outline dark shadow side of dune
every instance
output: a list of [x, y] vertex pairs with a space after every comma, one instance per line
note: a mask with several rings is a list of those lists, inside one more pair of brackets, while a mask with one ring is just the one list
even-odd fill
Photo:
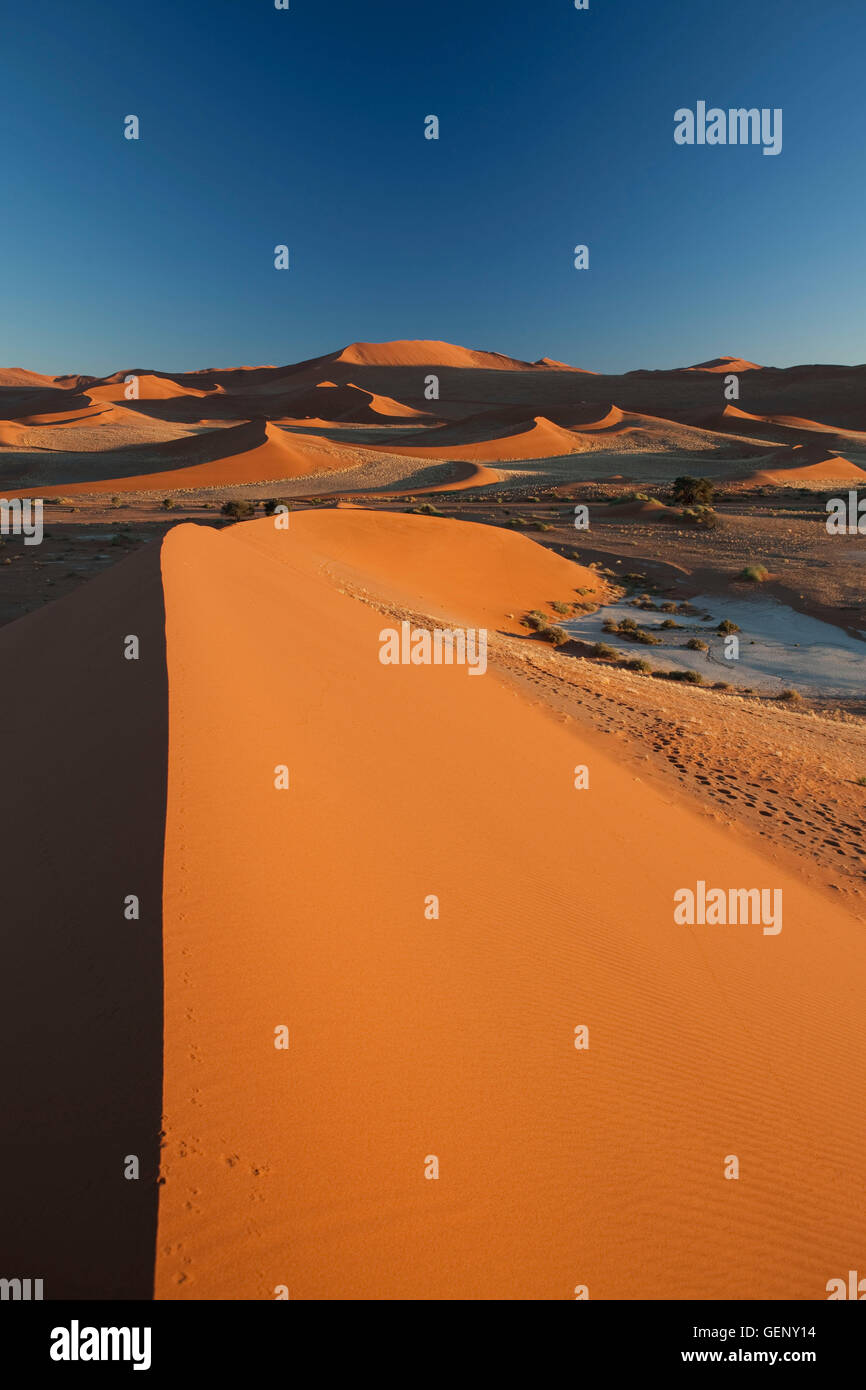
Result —
[[[4, 1076], [0, 1092], [0, 1277], [44, 1279], [44, 1298], [149, 1299], [153, 1292], [162, 1090], [163, 1004], [162, 951], [162, 883], [167, 769], [167, 684], [160, 548], [154, 543], [67, 597], [0, 630], [0, 696], [4, 741], [1, 812], [5, 868], [1, 919], [0, 1039]], [[140, 920], [125, 920], [124, 899], [134, 893], [140, 900]], [[140, 659], [124, 659], [124, 637], [139, 637]], [[141, 1164], [138, 1180], [124, 1178], [125, 1160], [134, 1154]]]

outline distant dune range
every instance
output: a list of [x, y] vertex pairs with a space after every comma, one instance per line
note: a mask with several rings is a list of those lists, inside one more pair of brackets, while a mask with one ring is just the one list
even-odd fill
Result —
[[[866, 469], [866, 367], [818, 365], [775, 370], [732, 356], [671, 370], [602, 375], [543, 358], [533, 362], [432, 340], [355, 344], [334, 353], [281, 367], [209, 368], [198, 372], [120, 371], [103, 378], [69, 374], [52, 378], [17, 367], [0, 371], [0, 485], [7, 495], [39, 490], [82, 493], [221, 489], [309, 478], [311, 493], [480, 487], [506, 483], [611, 479], [638, 468], [641, 479], [663, 481], [687, 470], [721, 480], [806, 485], [859, 477]], [[827, 449], [806, 465], [779, 452], [819, 440]], [[740, 377], [739, 401], [725, 400], [725, 378], [732, 372]], [[137, 377], [138, 399], [128, 399], [127, 376]]]

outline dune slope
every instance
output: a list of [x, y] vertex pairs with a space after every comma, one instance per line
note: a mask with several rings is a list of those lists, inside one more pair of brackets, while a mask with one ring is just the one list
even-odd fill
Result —
[[[866, 967], [863, 924], [739, 838], [635, 779], [604, 742], [534, 706], [494, 672], [472, 678], [463, 667], [382, 666], [378, 632], [393, 621], [372, 607], [393, 595], [456, 621], [498, 619], [516, 600], [501, 577], [479, 588], [464, 549], [494, 544], [486, 528], [350, 511], [295, 516], [287, 533], [262, 520], [219, 533], [185, 524], [168, 534], [163, 549], [171, 735], [165, 869], [165, 1131], [156, 1280], [158, 1298], [272, 1298], [280, 1285], [294, 1298], [571, 1298], [580, 1283], [596, 1298], [823, 1298], [826, 1279], [856, 1266], [864, 1245], [862, 1120], [866, 1059], [856, 1043]], [[698, 880], [784, 888], [784, 930], [765, 937], [759, 927], [684, 927], [673, 924], [673, 891]], [[520, 537], [505, 537], [537, 603], [554, 597], [542, 557], [534, 577]], [[574, 791], [573, 768], [588, 764], [592, 788]], [[728, 1154], [740, 1159], [740, 1181], [722, 1178]], [[589, 1050], [575, 1050], [576, 1026], [589, 1027]], [[289, 790], [273, 786], [279, 764], [289, 766]], [[289, 1050], [274, 1048], [274, 1029], [289, 1028]], [[425, 916], [425, 900], [438, 895], [439, 917]]]

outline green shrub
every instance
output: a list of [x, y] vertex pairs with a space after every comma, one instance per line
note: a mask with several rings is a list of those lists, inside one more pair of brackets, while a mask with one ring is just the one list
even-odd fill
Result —
[[520, 620], [523, 625], [528, 627], [532, 630], [538, 632], [544, 631], [551, 625], [548, 616], [540, 610], [531, 610]]
[[696, 651], [708, 651], [708, 644], [696, 637], [692, 637], [685, 644], [688, 649]]
[[726, 619], [720, 622], [716, 629], [717, 632], [723, 634], [729, 634], [739, 632], [740, 628], [738, 624]]
[[738, 576], [740, 580], [758, 583], [765, 582], [769, 577], [769, 571], [762, 565], [752, 565], [744, 568]]
[[275, 514], [278, 507], [284, 507], [291, 511], [293, 507], [293, 503], [287, 499], [270, 498], [265, 500], [264, 505], [264, 511], [266, 515], [271, 516]]
[[618, 654], [612, 647], [604, 643], [595, 643], [592, 648], [592, 655], [598, 658], [605, 659], [609, 659], [616, 658]]
[[672, 681], [689, 683], [694, 684], [703, 684], [704, 678], [700, 673], [692, 670], [672, 670], [665, 672], [655, 672], [656, 675]]
[[683, 475], [675, 478], [672, 489], [672, 498], [675, 503], [688, 507], [698, 504], [708, 505], [712, 503], [714, 494], [712, 482], [705, 478], [697, 479], [688, 475]]
[[230, 500], [225, 502], [221, 508], [221, 513], [232, 520], [239, 521], [244, 519], [248, 519], [254, 515], [255, 509], [254, 503], [245, 499], [239, 500]]

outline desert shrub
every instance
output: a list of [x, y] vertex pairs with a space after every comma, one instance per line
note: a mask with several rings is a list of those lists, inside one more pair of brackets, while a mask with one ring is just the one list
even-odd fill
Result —
[[674, 613], [678, 611], [678, 606], [675, 602], [667, 601], [660, 604], [660, 611], [668, 613]]
[[746, 566], [740, 573], [738, 577], [744, 581], [759, 583], [764, 582], [769, 578], [769, 571], [761, 564]]
[[648, 673], [652, 671], [651, 664], [646, 660], [638, 658], [633, 658], [626, 661], [626, 669], [643, 673]]
[[673, 681], [695, 684], [703, 684], [704, 678], [700, 673], [692, 670], [672, 670], [665, 672], [656, 672], [655, 674], [661, 678]]
[[616, 658], [618, 654], [615, 650], [607, 644], [603, 643], [595, 643], [592, 648], [592, 655], [598, 658], [605, 659]]
[[674, 480], [672, 491], [672, 497], [674, 502], [686, 507], [698, 504], [708, 505], [712, 503], [713, 497], [713, 486], [709, 479], [703, 478], [697, 479], [688, 475], [681, 475]]
[[558, 601], [554, 601], [550, 604], [556, 614], [563, 616], [567, 616], [571, 610], [572, 605], [566, 602]]
[[661, 645], [662, 639], [657, 637], [645, 630], [639, 630], [633, 634], [633, 640], [639, 644], [646, 645]]
[[237, 521], [250, 518], [255, 514], [255, 506], [251, 501], [244, 499], [240, 500], [230, 500], [225, 502], [221, 508], [221, 513], [231, 519]]
[[662, 621], [660, 625], [661, 629], [669, 630], [672, 629], [678, 629], [681, 625], [677, 624], [673, 619], [668, 618]]
[[866, 776], [862, 776], [856, 779], [857, 785], [866, 787]]
[[717, 525], [718, 519], [714, 509], [707, 506], [699, 505], [694, 507], [686, 507], [680, 513], [680, 519], [686, 523], [707, 529], [712, 529]]
[[162, 499], [161, 504], [163, 508], [167, 510], [172, 509], [175, 505], [175, 499], [169, 496]]
[[270, 498], [265, 500], [264, 505], [264, 511], [266, 515], [271, 516], [275, 514], [278, 507], [285, 507], [289, 510], [292, 510], [293, 503], [287, 499]]
[[717, 626], [716, 631], [721, 634], [729, 634], [739, 632], [740, 628], [738, 624], [726, 619], [720, 622]]
[[704, 651], [708, 650], [708, 644], [702, 640], [696, 637], [692, 637], [685, 644], [688, 649], [696, 651]]
[[551, 643], [556, 646], [562, 645], [570, 640], [570, 635], [563, 627], [556, 625], [552, 625], [546, 627], [540, 631], [540, 636], [546, 641]]
[[793, 703], [799, 703], [802, 699], [802, 695], [795, 689], [791, 688], [783, 691], [778, 695], [778, 700]]
[[550, 625], [548, 616], [540, 610], [531, 610], [520, 620], [522, 624], [537, 632], [547, 629]]
[[730, 690], [732, 687], [730, 682], [720, 681], [714, 683], [712, 687], [713, 689], [723, 691]]

